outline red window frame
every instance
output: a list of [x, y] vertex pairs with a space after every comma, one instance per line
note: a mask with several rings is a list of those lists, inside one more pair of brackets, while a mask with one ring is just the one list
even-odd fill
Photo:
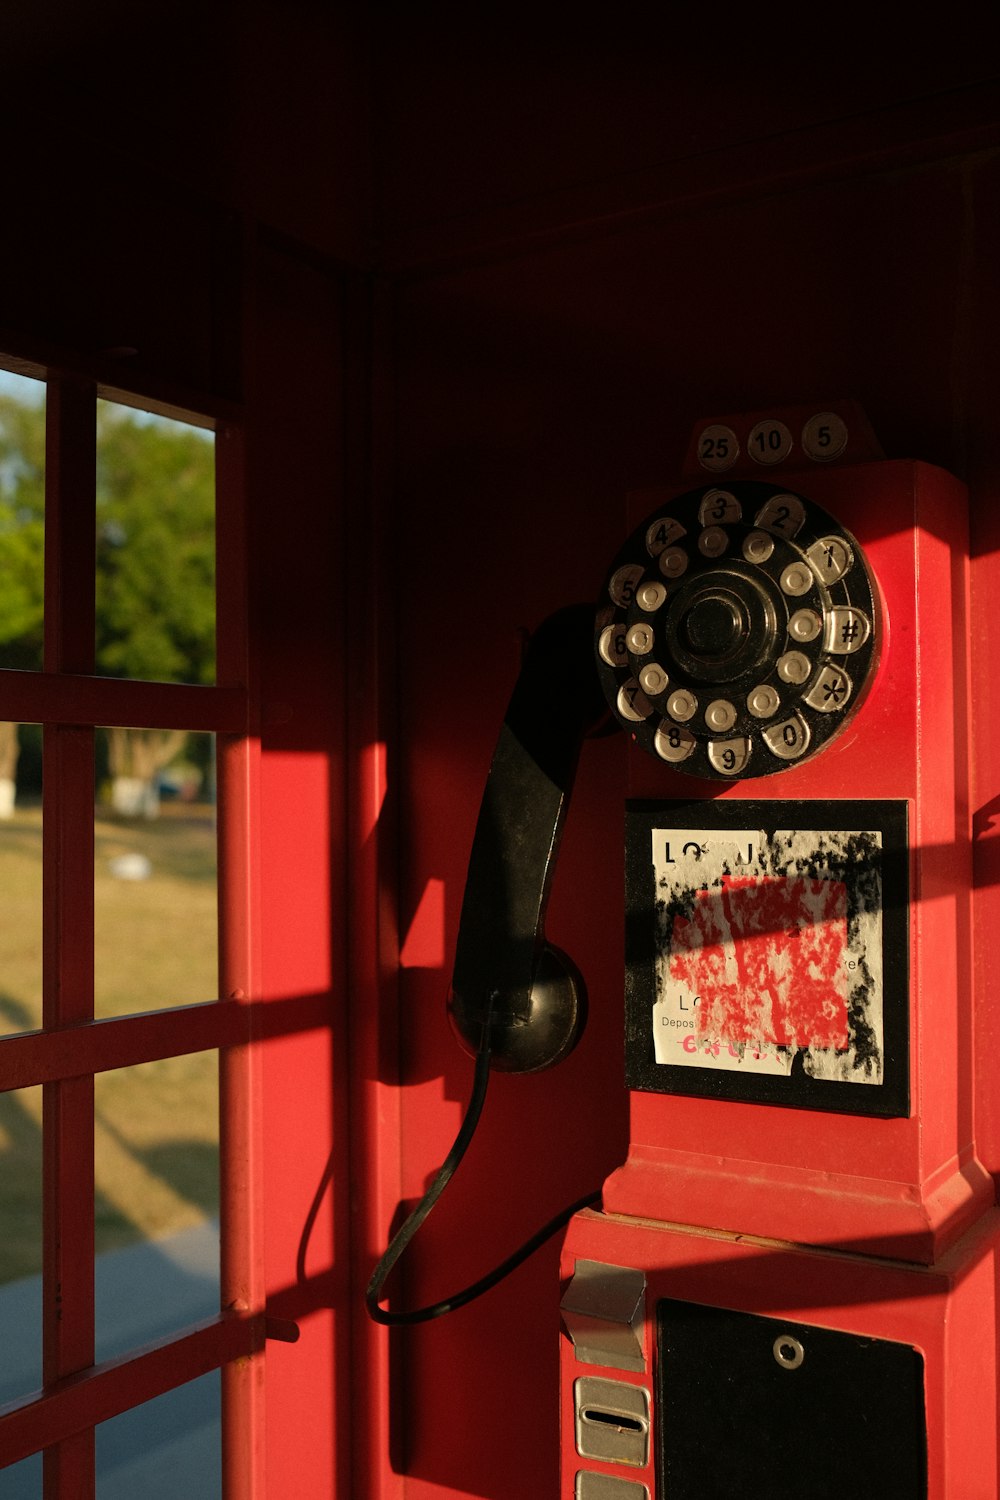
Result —
[[[73, 376], [49, 375], [46, 414], [45, 642], [42, 672], [0, 671], [0, 717], [43, 725], [43, 1029], [0, 1040], [0, 1090], [43, 1085], [43, 1388], [0, 1408], [0, 1459], [5, 1467], [42, 1450], [44, 1500], [82, 1500], [94, 1494], [94, 1426], [212, 1370], [222, 1370], [223, 1489], [228, 1495], [253, 1493], [261, 1472], [261, 1397], [256, 1365], [264, 1344], [264, 1286], [258, 1214], [251, 1001], [254, 991], [249, 844], [258, 748], [250, 728], [242, 442], [239, 424], [216, 412], [217, 676], [214, 687], [107, 679], [94, 676], [96, 399], [123, 396]], [[221, 1273], [220, 1311], [216, 1316], [111, 1360], [94, 1363], [94, 1077], [96, 1073], [207, 1049], [219, 1052]], [[95, 730], [99, 724], [209, 731], [216, 736], [218, 775], [219, 997], [212, 1002], [100, 1020], [94, 1019], [93, 803]]]

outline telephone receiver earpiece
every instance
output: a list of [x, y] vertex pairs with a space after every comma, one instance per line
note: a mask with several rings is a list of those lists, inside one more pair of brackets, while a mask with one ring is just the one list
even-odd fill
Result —
[[544, 925], [556, 857], [582, 740], [608, 715], [593, 659], [593, 605], [572, 605], [549, 616], [531, 637], [495, 749], [474, 836], [460, 921], [449, 1007], [451, 1021], [461, 1043], [472, 1054], [479, 1052], [489, 1016], [491, 1068], [509, 1072], [536, 1072], [558, 1063], [571, 1052], [585, 1026], [587, 992], [580, 972], [566, 954], [546, 941]]

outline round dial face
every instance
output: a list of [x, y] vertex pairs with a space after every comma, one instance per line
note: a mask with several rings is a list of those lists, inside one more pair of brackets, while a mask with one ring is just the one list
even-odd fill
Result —
[[788, 769], [817, 753], [838, 733], [861, 699], [877, 664], [878, 629], [876, 592], [860, 546], [828, 513], [806, 498], [765, 482], [733, 482], [725, 487], [706, 486], [681, 495], [648, 518], [622, 548], [610, 570], [597, 616], [595, 644], [601, 682], [612, 709], [641, 746], [677, 769], [702, 778], [728, 780], [766, 775]]

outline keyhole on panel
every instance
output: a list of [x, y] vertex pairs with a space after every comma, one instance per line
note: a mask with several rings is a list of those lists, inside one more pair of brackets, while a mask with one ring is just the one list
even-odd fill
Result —
[[790, 1335], [780, 1335], [775, 1340], [772, 1347], [775, 1360], [782, 1367], [788, 1369], [797, 1369], [802, 1365], [805, 1355], [804, 1347], [799, 1340]]

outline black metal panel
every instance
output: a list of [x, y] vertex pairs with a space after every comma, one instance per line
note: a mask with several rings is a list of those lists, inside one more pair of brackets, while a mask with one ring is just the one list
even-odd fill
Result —
[[668, 1500], [874, 1500], [925, 1500], [927, 1489], [922, 1355], [911, 1346], [764, 1317], [667, 1299], [658, 1304], [657, 1448], [659, 1494]]

